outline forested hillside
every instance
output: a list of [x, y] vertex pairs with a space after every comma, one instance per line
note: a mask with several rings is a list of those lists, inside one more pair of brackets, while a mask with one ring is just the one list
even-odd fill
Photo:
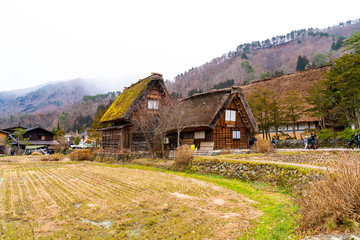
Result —
[[66, 105], [60, 109], [55, 109], [52, 111], [41, 112], [37, 111], [34, 113], [22, 113], [20, 112], [0, 117], [0, 128], [12, 127], [19, 124], [23, 126], [30, 127], [40, 125], [49, 130], [56, 126], [59, 121], [61, 128], [67, 132], [82, 132], [86, 129], [89, 128], [97, 111], [104, 110], [107, 106], [113, 102], [120, 92], [110, 92], [105, 94], [89, 95], [83, 96], [82, 100], [71, 103]]
[[237, 86], [257, 79], [261, 79], [290, 73], [307, 68], [322, 66], [331, 59], [341, 56], [343, 53], [341, 47], [342, 42], [354, 32], [360, 30], [360, 24], [359, 19], [352, 21], [348, 21], [335, 26], [324, 29], [305, 29], [294, 31], [285, 35], [281, 35], [272, 37], [263, 41], [254, 41], [251, 43], [240, 44], [235, 50], [202, 65], [191, 69], [179, 75], [172, 81], [167, 81], [167, 86], [170, 92], [175, 96], [180, 96], [185, 97], [194, 93], [208, 90], [214, 88], [218, 84], [232, 79]]

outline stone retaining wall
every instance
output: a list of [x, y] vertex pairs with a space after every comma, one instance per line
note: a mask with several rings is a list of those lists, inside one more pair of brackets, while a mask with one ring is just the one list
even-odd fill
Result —
[[246, 161], [232, 160], [205, 159], [198, 156], [188, 167], [189, 171], [194, 173], [219, 175], [228, 178], [234, 178], [246, 181], [255, 181], [266, 182], [276, 186], [281, 186], [287, 188], [292, 191], [297, 191], [303, 189], [310, 181], [321, 178], [321, 171], [313, 169], [309, 169], [286, 165], [269, 163], [258, 163]]
[[[224, 154], [245, 154], [252, 153], [253, 151], [249, 149], [228, 149], [224, 150], [217, 150], [203, 151], [197, 150], [199, 151], [193, 151], [193, 155], [196, 156], [216, 156]], [[168, 155], [168, 159], [174, 159], [175, 150], [171, 150]]]
[[[279, 140], [277, 141], [276, 142], [276, 148], [283, 149], [303, 148], [304, 148], [304, 144], [303, 144], [302, 140]], [[341, 139], [333, 139], [325, 141], [320, 139], [321, 140], [317, 140], [317, 143], [318, 147], [323, 148], [344, 148], [346, 141], [345, 141]]]
[[102, 152], [99, 152], [95, 153], [93, 160], [98, 162], [115, 163], [125, 163], [130, 162], [135, 159], [144, 158], [148, 158], [150, 157], [150, 153], [146, 152], [140, 153], [112, 153]]

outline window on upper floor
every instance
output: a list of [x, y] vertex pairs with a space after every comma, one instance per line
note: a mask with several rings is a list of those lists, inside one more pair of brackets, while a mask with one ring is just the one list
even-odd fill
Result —
[[236, 120], [236, 111], [234, 110], [226, 110], [225, 117], [225, 121], [230, 122], [235, 122]]
[[148, 100], [148, 109], [158, 109], [159, 107], [159, 101], [157, 100]]

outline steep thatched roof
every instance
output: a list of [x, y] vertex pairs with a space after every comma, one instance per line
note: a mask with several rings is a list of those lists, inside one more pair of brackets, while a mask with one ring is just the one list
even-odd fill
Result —
[[246, 112], [247, 121], [250, 122], [250, 127], [252, 131], [257, 131], [257, 125], [255, 120], [252, 114], [250, 109], [247, 104], [241, 89], [237, 87], [228, 88], [219, 90], [212, 90], [204, 93], [196, 94], [190, 97], [186, 98], [182, 100], [182, 104], [184, 104], [185, 113], [183, 117], [183, 125], [187, 128], [192, 128], [207, 127], [214, 128], [220, 119], [220, 118], [225, 112], [230, 103], [236, 95], [240, 96], [241, 101]]
[[161, 74], [156, 73], [152, 73], [152, 75], [146, 78], [140, 80], [124, 90], [117, 98], [112, 104], [99, 121], [103, 123], [108, 122], [112, 122], [118, 120], [128, 120], [136, 107], [137, 103], [141, 101], [151, 87], [157, 82], [162, 86], [162, 90], [167, 94], [168, 94]]
[[[262, 80], [255, 81], [241, 87], [246, 97], [256, 88], [262, 88], [267, 90], [271, 90], [280, 96], [280, 100], [284, 99], [288, 91], [293, 89], [299, 93], [303, 97], [308, 96], [308, 90], [314, 83], [318, 82], [323, 79], [324, 73], [328, 71], [330, 67], [319, 67], [321, 68], [311, 69], [307, 70], [285, 75]], [[310, 113], [304, 113], [298, 121], [300, 122], [315, 121], [320, 120], [316, 117], [312, 117]], [[304, 110], [311, 108], [311, 107], [306, 101], [304, 104]]]

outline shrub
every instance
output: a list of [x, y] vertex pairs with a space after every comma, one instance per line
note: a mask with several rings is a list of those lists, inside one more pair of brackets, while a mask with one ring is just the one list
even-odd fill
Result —
[[79, 145], [79, 144], [81, 140], [82, 139], [78, 136], [77, 135], [74, 139], [74, 143], [75, 145]]
[[258, 153], [269, 153], [274, 151], [273, 147], [272, 146], [270, 141], [268, 140], [264, 140], [260, 139], [255, 142], [251, 149], [255, 152]]
[[329, 171], [325, 173], [322, 179], [317, 181], [313, 181], [306, 190], [304, 190], [298, 201], [300, 207], [300, 211], [302, 215], [301, 224], [303, 230], [316, 229], [327, 229], [331, 230], [335, 228], [353, 228], [354, 231], [360, 220], [360, 177], [360, 166], [359, 159], [355, 159], [354, 155], [344, 154], [339, 156], [336, 162], [331, 166]]
[[360, 129], [352, 130], [351, 128], [347, 127], [343, 130], [344, 131], [338, 133], [337, 136], [338, 138], [346, 140], [349, 140], [354, 138], [355, 134], [356, 133], [360, 131]]
[[90, 150], [86, 149], [79, 149], [81, 150], [77, 150], [69, 154], [69, 158], [73, 161], [77, 161], [92, 160], [93, 156], [93, 155]]
[[321, 129], [318, 135], [319, 139], [326, 140], [333, 139], [334, 137], [334, 132], [330, 129], [322, 128], [324, 129]]
[[64, 157], [64, 156], [58, 153], [51, 155], [45, 155], [40, 158], [41, 161], [59, 161], [63, 159]]
[[188, 145], [183, 145], [179, 147], [178, 147], [175, 152], [175, 163], [178, 164], [183, 165], [187, 165], [193, 158], [193, 152], [191, 151], [191, 147]]
[[43, 155], [42, 153], [34, 151], [34, 152], [31, 153], [31, 155], [40, 155], [38, 156]]

